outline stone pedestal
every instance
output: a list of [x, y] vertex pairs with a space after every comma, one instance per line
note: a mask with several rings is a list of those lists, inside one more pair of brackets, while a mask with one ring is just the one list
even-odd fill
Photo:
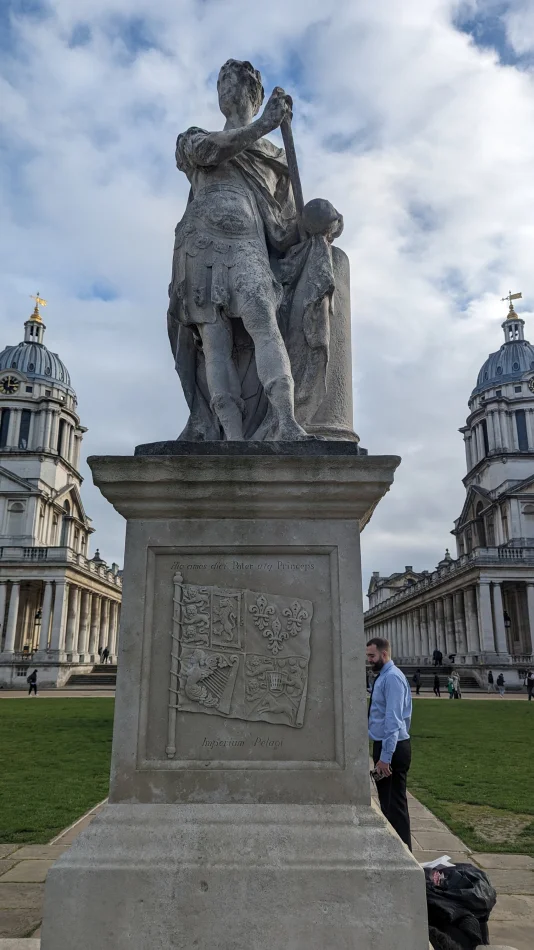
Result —
[[41, 950], [180, 950], [193, 947], [232, 950], [323, 950], [326, 946], [372, 950], [426, 950], [428, 943], [423, 872], [370, 802], [359, 533], [392, 480], [398, 459], [359, 456], [354, 443], [204, 445], [160, 444], [157, 455], [90, 459], [95, 484], [128, 520], [120, 639], [110, 803], [48, 873]]

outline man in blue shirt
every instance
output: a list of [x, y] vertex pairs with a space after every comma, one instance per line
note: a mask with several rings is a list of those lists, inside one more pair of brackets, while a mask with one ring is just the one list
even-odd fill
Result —
[[406, 789], [406, 781], [411, 759], [411, 745], [409, 731], [412, 712], [411, 690], [405, 676], [395, 665], [391, 659], [390, 643], [385, 639], [377, 637], [368, 641], [366, 652], [368, 662], [377, 676], [373, 685], [368, 712], [368, 734], [373, 743], [373, 758], [378, 775], [377, 790], [382, 812], [399, 836], [411, 850], [411, 834]]

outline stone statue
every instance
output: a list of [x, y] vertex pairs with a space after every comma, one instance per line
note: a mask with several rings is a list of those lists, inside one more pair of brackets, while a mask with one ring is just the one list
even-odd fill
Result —
[[309, 438], [308, 430], [326, 394], [330, 331], [335, 283], [331, 243], [342, 231], [342, 218], [329, 202], [318, 199], [305, 206], [301, 218], [297, 216], [285, 153], [263, 137], [291, 116], [291, 99], [280, 86], [274, 89], [260, 117], [255, 118], [265, 97], [260, 74], [250, 63], [228, 60], [218, 74], [219, 106], [226, 119], [224, 131], [210, 132], [194, 127], [177, 136], [176, 166], [187, 175], [191, 188], [187, 210], [176, 228], [172, 275], [169, 291], [168, 331], [175, 362], [191, 415], [180, 439], [193, 441], [210, 440], [297, 440]]

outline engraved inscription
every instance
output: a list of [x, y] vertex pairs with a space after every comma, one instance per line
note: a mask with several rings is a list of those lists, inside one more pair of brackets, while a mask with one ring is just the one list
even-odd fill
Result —
[[303, 726], [306, 702], [313, 604], [309, 601], [254, 591], [195, 585], [185, 581], [182, 572], [174, 576], [174, 602], [171, 644], [169, 718], [167, 755], [172, 758], [175, 753], [176, 713], [182, 711], [299, 727]]

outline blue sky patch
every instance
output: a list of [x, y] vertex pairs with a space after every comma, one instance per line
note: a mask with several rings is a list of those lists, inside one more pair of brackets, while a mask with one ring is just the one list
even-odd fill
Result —
[[501, 65], [525, 68], [534, 62], [532, 54], [518, 54], [508, 40], [506, 26], [506, 15], [511, 10], [512, 4], [507, 0], [485, 0], [478, 9], [467, 8], [461, 9], [453, 21], [455, 27], [462, 32], [470, 36], [474, 44], [482, 50], [493, 50], [497, 55]]
[[102, 280], [97, 279], [88, 287], [77, 294], [78, 298], [84, 300], [100, 300], [108, 302], [118, 299], [119, 295], [118, 293], [108, 281], [101, 279]]

